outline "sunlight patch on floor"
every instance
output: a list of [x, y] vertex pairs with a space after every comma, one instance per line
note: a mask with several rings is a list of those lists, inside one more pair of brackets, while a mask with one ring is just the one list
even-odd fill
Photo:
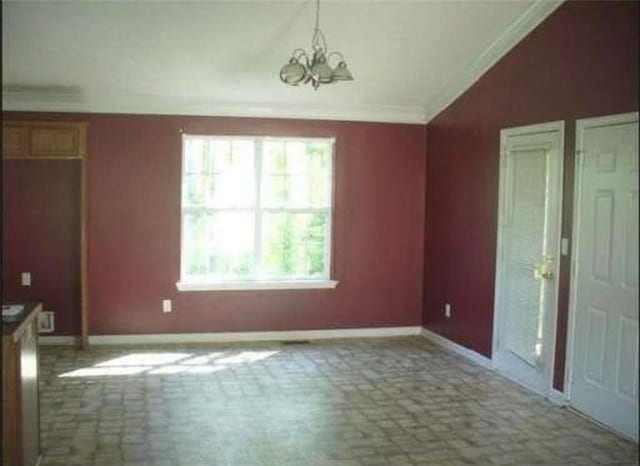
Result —
[[93, 367], [83, 368], [68, 372], [59, 375], [59, 377], [83, 377], [104, 376], [127, 375], [133, 375], [141, 373], [149, 369], [149, 367], [123, 366], [121, 367]]
[[247, 351], [235, 352], [230, 351], [226, 352], [214, 352], [206, 355], [193, 357], [188, 353], [160, 352], [151, 352], [147, 353], [139, 352], [129, 354], [98, 363], [90, 367], [82, 368], [59, 374], [58, 377], [85, 377], [135, 375], [144, 373], [158, 375], [162, 375], [182, 373], [187, 374], [207, 374], [225, 370], [229, 365], [242, 364], [249, 364], [266, 359], [278, 353], [278, 351]]
[[95, 365], [99, 367], [126, 366], [139, 366], [156, 365], [173, 363], [177, 361], [191, 356], [191, 354], [183, 353], [134, 353], [113, 359]]

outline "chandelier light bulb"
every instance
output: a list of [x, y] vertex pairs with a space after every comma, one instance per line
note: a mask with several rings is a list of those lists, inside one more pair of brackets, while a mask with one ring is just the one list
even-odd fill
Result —
[[303, 82], [307, 76], [307, 71], [304, 65], [300, 63], [296, 57], [292, 57], [288, 63], [281, 68], [280, 77], [283, 82], [292, 86], [296, 86]]

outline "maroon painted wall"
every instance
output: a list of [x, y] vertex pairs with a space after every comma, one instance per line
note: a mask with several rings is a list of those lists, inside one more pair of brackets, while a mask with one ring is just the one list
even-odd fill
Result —
[[[564, 203], [562, 235], [571, 239], [574, 141], [575, 119], [638, 110], [638, 2], [597, 1], [572, 1], [565, 3], [452, 104], [427, 125], [427, 148], [424, 310], [423, 320], [427, 328], [487, 356], [491, 355], [493, 317], [499, 171], [499, 132], [501, 128], [565, 119]], [[557, 348], [554, 386], [562, 390], [563, 382], [567, 318], [569, 262], [565, 257], [561, 263]], [[443, 305], [452, 303], [452, 319], [444, 319]]]
[[[2, 247], [2, 301], [42, 301], [44, 310], [55, 310], [57, 334], [78, 334], [80, 329], [79, 312], [79, 224], [80, 164], [76, 161], [49, 161], [12, 160], [3, 162], [2, 169], [3, 238]], [[31, 272], [33, 284], [29, 287], [21, 286], [20, 277], [21, 272]]]
[[[246, 331], [401, 326], [421, 325], [422, 294], [425, 145], [425, 126], [411, 125], [292, 120], [164, 116], [37, 114], [4, 113], [3, 117], [88, 121], [89, 181], [89, 274], [90, 334], [107, 334]], [[175, 285], [179, 278], [180, 250], [180, 180], [181, 130], [188, 133], [336, 137], [334, 248], [333, 266], [339, 286], [332, 290], [177, 292]], [[4, 212], [5, 228], [16, 244], [15, 236], [25, 233], [26, 226], [13, 234], [10, 224], [29, 223], [31, 204], [13, 194], [21, 190], [24, 177], [4, 163], [7, 178], [16, 178], [6, 186], [8, 197], [15, 198]], [[13, 272], [29, 263], [42, 262], [42, 253], [26, 247], [6, 250], [8, 281], [16, 279]], [[29, 177], [31, 182], [48, 186], [59, 174], [44, 167]], [[54, 284], [63, 279], [52, 269], [36, 279]], [[174, 311], [168, 315], [161, 312], [161, 299], [173, 299]], [[75, 324], [59, 329], [63, 333], [77, 333], [76, 315], [68, 316]], [[48, 238], [66, 249], [68, 238]], [[58, 301], [69, 294], [69, 286], [59, 289]], [[68, 202], [72, 193], [59, 193], [61, 203]]]

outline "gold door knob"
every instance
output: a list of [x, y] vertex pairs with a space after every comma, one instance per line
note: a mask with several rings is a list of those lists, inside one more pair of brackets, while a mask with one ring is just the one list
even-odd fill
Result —
[[551, 256], [544, 256], [542, 263], [535, 264], [534, 269], [534, 278], [540, 280], [544, 279], [545, 280], [550, 280], [554, 277], [553, 270], [553, 262]]

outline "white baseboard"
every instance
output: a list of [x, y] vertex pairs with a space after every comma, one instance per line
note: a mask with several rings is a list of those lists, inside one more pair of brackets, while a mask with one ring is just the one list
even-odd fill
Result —
[[73, 346], [79, 344], [79, 337], [75, 336], [55, 336], [39, 335], [38, 340], [40, 345], [53, 346]]
[[538, 394], [546, 398], [555, 405], [562, 406], [567, 406], [569, 403], [564, 393], [554, 389], [544, 393], [516, 378], [511, 374], [507, 372], [497, 370], [492, 360], [476, 352], [454, 342], [444, 337], [425, 328], [422, 328], [421, 335], [443, 348], [460, 355], [484, 367], [493, 371], [506, 378], [520, 385], [530, 391]]
[[306, 330], [282, 331], [254, 332], [186, 333], [162, 334], [101, 335], [89, 336], [89, 343], [97, 345], [126, 344], [173, 343], [237, 342], [268, 341], [316, 340], [323, 339], [348, 338], [370, 338], [420, 335], [421, 327], [417, 326], [405, 327], [358, 328], [350, 329]]
[[560, 406], [568, 406], [569, 404], [568, 400], [565, 394], [565, 393], [559, 391], [555, 389], [551, 389], [547, 397], [553, 404]]
[[441, 347], [464, 357], [477, 364], [489, 369], [493, 370], [494, 366], [492, 360], [476, 352], [450, 340], [442, 336], [423, 327], [421, 330], [421, 335]]
[[494, 371], [501, 376], [515, 383], [523, 388], [544, 398], [549, 398], [550, 396], [548, 389], [537, 386], [529, 380], [522, 379], [508, 370], [496, 363], [494, 366]]

